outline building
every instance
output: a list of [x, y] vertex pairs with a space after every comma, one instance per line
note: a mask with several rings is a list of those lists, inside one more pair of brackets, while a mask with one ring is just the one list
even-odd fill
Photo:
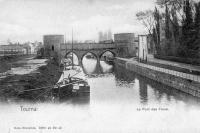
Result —
[[26, 50], [23, 46], [19, 45], [0, 45], [0, 54], [1, 56], [16, 55], [22, 55], [26, 54], [27, 51]]
[[47, 56], [49, 56], [57, 58], [61, 54], [57, 54], [60, 53], [60, 44], [64, 43], [64, 35], [44, 35], [43, 38], [44, 50], [45, 56], [49, 57]]
[[109, 40], [113, 40], [112, 35], [112, 33], [110, 29], [107, 34], [107, 39]]
[[99, 32], [99, 42], [103, 41], [104, 40], [103, 36], [103, 32]]
[[109, 30], [105, 32], [99, 32], [99, 43], [101, 43], [109, 41], [113, 41], [112, 34], [111, 30]]
[[27, 43], [25, 43], [21, 45], [25, 50], [26, 48], [26, 53], [24, 54], [30, 55], [31, 53], [31, 46]]
[[138, 44], [138, 38], [134, 36], [136, 35], [133, 33], [117, 33], [119, 34], [114, 34], [114, 41], [117, 45], [119, 48], [119, 45], [126, 45], [127, 47], [127, 51], [129, 56], [132, 57], [136, 56], [137, 55], [136, 52], [137, 54]]
[[119, 34], [115, 34], [114, 37], [115, 42], [124, 43], [130, 43], [134, 42], [135, 38], [135, 34], [133, 33], [117, 33]]
[[38, 41], [34, 42], [34, 49], [33, 53], [36, 54], [37, 54], [38, 51], [42, 48], [43, 48], [43, 46], [42, 42], [36, 42]]
[[95, 43], [95, 40], [85, 40], [84, 43]]
[[105, 33], [104, 31], [103, 37], [103, 41], [108, 40], [107, 36], [108, 36], [106, 31]]
[[145, 35], [140, 35], [138, 36], [139, 40], [139, 44], [138, 53], [139, 61], [147, 61], [148, 51], [148, 44], [147, 43], [148, 41], [147, 37], [149, 36]]

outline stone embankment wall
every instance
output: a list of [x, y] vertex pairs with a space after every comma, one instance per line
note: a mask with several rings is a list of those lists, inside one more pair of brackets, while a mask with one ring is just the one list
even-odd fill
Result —
[[119, 65], [125, 67], [125, 68], [134, 72], [141, 75], [156, 81], [162, 83], [166, 85], [174, 88], [181, 91], [192, 95], [198, 97], [200, 97], [200, 76], [193, 75], [175, 71], [163, 68], [153, 66], [142, 63], [138, 63], [137, 61], [129, 61], [124, 59], [118, 58], [115, 61], [116, 65]]

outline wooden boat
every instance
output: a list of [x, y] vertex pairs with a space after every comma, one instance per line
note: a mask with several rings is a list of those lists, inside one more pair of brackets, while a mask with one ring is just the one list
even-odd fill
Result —
[[60, 79], [57, 83], [53, 88], [53, 95], [60, 98], [68, 96], [74, 96], [89, 95], [90, 93], [90, 86], [88, 84], [87, 80], [84, 76], [83, 73], [78, 66], [74, 66], [73, 68], [70, 66], [68, 66], [63, 73], [63, 74]]

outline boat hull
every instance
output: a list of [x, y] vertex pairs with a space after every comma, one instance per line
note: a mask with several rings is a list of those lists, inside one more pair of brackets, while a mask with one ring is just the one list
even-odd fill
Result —
[[52, 93], [53, 96], [56, 97], [63, 98], [64, 97], [68, 97], [72, 95], [72, 91], [73, 87], [72, 85], [68, 85], [68, 86], [59, 87], [53, 88]]
[[67, 97], [82, 96], [89, 96], [90, 94], [90, 86], [88, 85], [81, 86], [79, 85], [67, 85], [69, 86], [58, 87], [54, 88], [52, 92], [53, 96], [56, 97], [63, 98]]

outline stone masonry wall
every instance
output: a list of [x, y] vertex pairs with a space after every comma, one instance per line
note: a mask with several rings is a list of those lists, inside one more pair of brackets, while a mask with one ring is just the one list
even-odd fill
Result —
[[192, 95], [198, 97], [200, 97], [200, 82], [195, 81], [183, 78], [167, 73], [159, 71], [154, 70], [137, 64], [137, 62], [129, 62], [125, 60], [118, 59], [117, 58], [115, 62], [117, 66], [118, 65], [125, 67], [125, 68], [134, 72], [141, 75], [156, 81], [162, 83], [166, 85], [174, 88], [181, 91]]

